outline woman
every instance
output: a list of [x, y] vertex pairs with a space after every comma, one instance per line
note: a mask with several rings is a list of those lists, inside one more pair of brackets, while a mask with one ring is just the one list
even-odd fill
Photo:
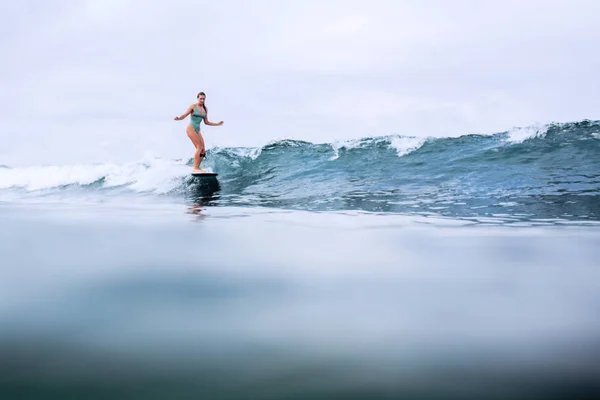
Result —
[[196, 149], [192, 173], [205, 172], [205, 171], [199, 168], [201, 161], [205, 156], [205, 147], [200, 128], [200, 124], [203, 119], [207, 126], [219, 126], [223, 125], [223, 120], [217, 123], [209, 122], [207, 115], [207, 110], [205, 104], [205, 100], [206, 96], [204, 92], [200, 92], [197, 96], [198, 101], [190, 106], [182, 116], [176, 116], [174, 119], [178, 121], [183, 119], [187, 116], [191, 114], [190, 123], [187, 127], [186, 130], [188, 136], [193, 143]]

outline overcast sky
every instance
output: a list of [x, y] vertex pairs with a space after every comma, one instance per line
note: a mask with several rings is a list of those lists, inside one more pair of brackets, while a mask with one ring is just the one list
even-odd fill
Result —
[[206, 91], [210, 120], [225, 120], [225, 126], [203, 128], [207, 146], [253, 146], [278, 138], [296, 138], [316, 142], [393, 134], [420, 136], [453, 136], [472, 133], [489, 133], [537, 123], [600, 118], [600, 29], [597, 24], [600, 2], [593, 0], [506, 0], [498, 1], [454, 0], [361, 0], [221, 0], [217, 1], [89, 0], [24, 0], [0, 2], [0, 165], [135, 160], [146, 154], [167, 157], [189, 157], [194, 149], [185, 134], [186, 121], [172, 121], [194, 101], [197, 91]]

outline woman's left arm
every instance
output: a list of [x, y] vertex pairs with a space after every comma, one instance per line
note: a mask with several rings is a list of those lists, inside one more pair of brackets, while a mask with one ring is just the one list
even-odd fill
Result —
[[223, 121], [217, 122], [219, 123], [210, 122], [208, 119], [208, 117], [207, 112], [204, 118], [204, 121], [207, 126], [219, 126], [223, 125], [224, 122]]

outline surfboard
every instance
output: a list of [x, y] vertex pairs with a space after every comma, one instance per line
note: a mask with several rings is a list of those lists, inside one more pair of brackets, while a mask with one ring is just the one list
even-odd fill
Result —
[[212, 172], [190, 172], [190, 177], [187, 181], [187, 192], [191, 197], [196, 199], [198, 202], [205, 203], [210, 200], [220, 190], [221, 186], [217, 176], [219, 174]]
[[206, 172], [202, 172], [198, 173], [191, 173], [192, 176], [197, 177], [215, 177], [219, 174], [216, 173]]

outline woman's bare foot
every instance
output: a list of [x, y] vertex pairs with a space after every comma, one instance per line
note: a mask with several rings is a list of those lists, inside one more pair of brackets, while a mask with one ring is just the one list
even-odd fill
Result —
[[205, 170], [198, 168], [199, 169], [193, 168], [192, 171], [192, 173], [202, 173], [206, 172]]

